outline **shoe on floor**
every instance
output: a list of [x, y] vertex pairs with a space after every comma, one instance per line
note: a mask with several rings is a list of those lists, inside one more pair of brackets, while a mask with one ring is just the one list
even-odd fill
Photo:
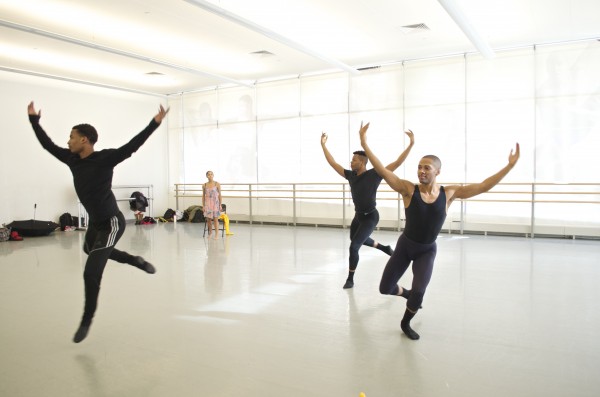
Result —
[[346, 289], [353, 288], [354, 284], [353, 280], [347, 279], [343, 287], [343, 289]]

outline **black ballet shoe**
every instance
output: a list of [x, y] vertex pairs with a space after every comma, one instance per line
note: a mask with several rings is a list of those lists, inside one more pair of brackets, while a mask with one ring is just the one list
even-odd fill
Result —
[[401, 328], [404, 333], [409, 339], [414, 340], [418, 340], [421, 336], [417, 333], [411, 328], [409, 323], [407, 322], [402, 321], [401, 324]]
[[79, 343], [85, 339], [89, 331], [89, 326], [80, 326], [76, 332], [73, 338], [73, 342], [75, 343]]
[[392, 256], [394, 252], [394, 250], [390, 247], [392, 246], [387, 245], [382, 251], [390, 256]]
[[152, 274], [156, 273], [156, 269], [151, 263], [147, 262], [144, 258], [140, 256], [136, 256], [134, 259], [134, 265], [144, 271], [150, 274]]
[[353, 280], [347, 279], [343, 287], [343, 289], [348, 289], [353, 288], [354, 284]]

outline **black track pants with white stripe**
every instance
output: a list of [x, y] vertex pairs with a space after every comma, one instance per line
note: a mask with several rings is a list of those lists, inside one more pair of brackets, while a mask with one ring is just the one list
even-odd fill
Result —
[[123, 215], [120, 211], [118, 214], [105, 221], [99, 222], [90, 221], [86, 234], [83, 250], [88, 256], [85, 266], [84, 275], [85, 297], [84, 313], [82, 318], [81, 325], [89, 326], [96, 310], [98, 298], [103, 272], [109, 258], [118, 262], [133, 265], [134, 256], [126, 252], [118, 250], [114, 248], [116, 244], [123, 234], [125, 229], [125, 220]]

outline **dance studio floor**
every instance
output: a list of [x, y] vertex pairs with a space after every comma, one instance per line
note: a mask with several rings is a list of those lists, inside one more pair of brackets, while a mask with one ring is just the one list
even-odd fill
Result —
[[[600, 392], [600, 241], [484, 236], [440, 235], [433, 278], [421, 310], [411, 323], [422, 339], [413, 342], [400, 333], [399, 322], [405, 307], [405, 299], [378, 294], [378, 282], [388, 256], [377, 250], [363, 246], [353, 290], [341, 289], [347, 274], [348, 231], [343, 229], [232, 224], [233, 236], [209, 240], [202, 237], [203, 224], [173, 223], [142, 226], [129, 225], [117, 247], [143, 256], [156, 265], [158, 272], [152, 276], [132, 267], [111, 262], [105, 271], [97, 315], [87, 338], [80, 345], [71, 342], [83, 309], [82, 271], [85, 257], [80, 249], [84, 232], [55, 232], [50, 236], [0, 243], [0, 396], [88, 396], [333, 397], [358, 397], [361, 391], [368, 397], [509, 396], [598, 396]], [[395, 244], [398, 232], [378, 231], [372, 236], [378, 241]], [[400, 284], [410, 286], [410, 270]]]

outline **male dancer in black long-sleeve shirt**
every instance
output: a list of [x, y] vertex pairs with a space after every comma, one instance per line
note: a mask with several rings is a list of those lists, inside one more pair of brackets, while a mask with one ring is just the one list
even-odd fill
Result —
[[[520, 155], [520, 148], [517, 142], [515, 152], [511, 152], [508, 158], [508, 164], [495, 174], [478, 183], [463, 185], [440, 186], [435, 180], [441, 169], [441, 162], [438, 157], [431, 155], [424, 156], [419, 162], [418, 173], [419, 185], [399, 178], [391, 171], [385, 168], [368, 146], [366, 136], [369, 124], [365, 125], [361, 125], [360, 133], [361, 144], [374, 168], [386, 181], [390, 187], [402, 195], [406, 217], [406, 226], [397, 243], [396, 248], [385, 267], [380, 284], [380, 293], [401, 296], [407, 299], [406, 311], [401, 322], [401, 329], [411, 340], [417, 340], [421, 336], [410, 327], [410, 322], [420, 307], [427, 287], [432, 275], [434, 261], [437, 251], [436, 239], [443, 225], [449, 207], [455, 199], [466, 199], [488, 191], [502, 180], [516, 164]], [[412, 290], [405, 289], [397, 285], [412, 260], [413, 274]]]
[[[349, 273], [343, 288], [348, 289], [354, 286], [354, 276], [359, 260], [359, 249], [364, 245], [376, 248], [391, 256], [393, 251], [389, 245], [383, 245], [373, 240], [370, 236], [379, 222], [379, 215], [376, 205], [376, 193], [382, 179], [381, 175], [374, 169], [366, 170], [368, 159], [363, 151], [355, 151], [350, 164], [351, 170], [344, 169], [341, 165], [336, 162], [326, 147], [327, 135], [324, 131], [321, 137], [321, 144], [326, 160], [338, 174], [348, 180], [351, 190], [352, 199], [355, 206], [355, 215], [351, 223], [350, 230], [351, 243], [349, 250]], [[394, 172], [405, 160], [414, 144], [414, 134], [409, 130], [404, 132], [410, 138], [410, 144], [397, 159], [385, 168]]]
[[99, 137], [94, 127], [88, 124], [80, 124], [73, 127], [68, 143], [68, 149], [57, 147], [38, 123], [42, 112], [36, 112], [33, 101], [28, 106], [29, 119], [36, 136], [43, 148], [69, 167], [73, 175], [74, 186], [80, 201], [90, 216], [83, 249], [88, 256], [84, 272], [85, 300], [84, 311], [80, 325], [74, 336], [73, 341], [79, 344], [87, 335], [96, 309], [102, 275], [108, 259], [134, 266], [151, 274], [156, 272], [154, 266], [139, 256], [133, 256], [126, 252], [118, 250], [114, 247], [125, 230], [125, 219], [118, 206], [111, 188], [114, 167], [129, 157], [140, 148], [149, 137], [158, 127], [168, 112], [161, 104], [159, 111], [150, 122], [148, 126], [126, 144], [119, 148], [94, 151], [94, 145]]

